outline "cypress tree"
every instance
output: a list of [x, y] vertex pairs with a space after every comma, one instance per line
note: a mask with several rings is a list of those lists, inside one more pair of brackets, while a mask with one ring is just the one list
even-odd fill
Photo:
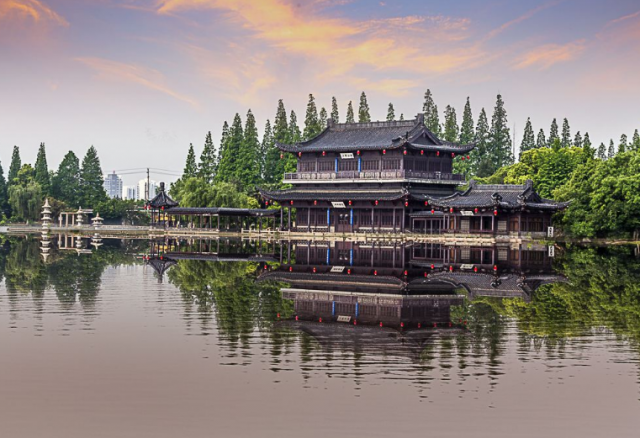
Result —
[[289, 126], [289, 143], [293, 144], [298, 143], [302, 140], [302, 135], [297, 123], [297, 117], [295, 111], [292, 110], [290, 113]]
[[274, 147], [273, 142], [273, 135], [270, 121], [271, 120], [267, 119], [264, 130], [263, 134], [263, 138], [260, 147], [259, 161], [260, 173], [261, 178], [265, 180], [267, 179], [266, 160], [267, 155], [269, 150]]
[[[90, 208], [95, 208], [101, 202], [107, 200], [107, 195], [104, 186], [104, 178], [96, 148], [91, 146], [83, 158], [82, 165], [80, 172], [81, 192], [81, 201], [83, 206]], [[149, 194], [150, 197], [154, 194]]]
[[9, 215], [7, 210], [8, 206], [7, 189], [7, 183], [5, 178], [3, 168], [0, 162], [0, 221], [4, 215]]
[[490, 129], [485, 109], [482, 108], [477, 122], [475, 139], [476, 145], [475, 151], [477, 154], [477, 160], [473, 160], [474, 166], [474, 173], [478, 176], [482, 177], [491, 175], [493, 173], [491, 161], [489, 154]]
[[215, 148], [212, 139], [210, 130], [205, 137], [204, 147], [200, 157], [200, 163], [198, 167], [198, 176], [203, 179], [208, 183], [212, 183], [215, 177], [217, 164], [217, 160]]
[[258, 157], [260, 150], [260, 145], [255, 118], [250, 108], [247, 113], [243, 140], [241, 143], [238, 153], [236, 177], [242, 184], [246, 188], [250, 188], [256, 185], [260, 179], [260, 167]]
[[444, 140], [452, 142], [457, 142], [458, 140], [459, 130], [455, 109], [448, 104], [445, 109], [444, 118]]
[[523, 152], [536, 148], [535, 136], [530, 119], [531, 118], [527, 118], [527, 121], [524, 130], [523, 138], [520, 147], [520, 155], [521, 157]]
[[602, 160], [606, 160], [607, 156], [605, 143], [601, 142], [598, 148], [597, 155], [598, 158]]
[[582, 147], [586, 148], [587, 147], [591, 148], [592, 144], [590, 140], [590, 137], [588, 132], [585, 132], [585, 134], [582, 141]]
[[562, 131], [561, 144], [562, 147], [570, 147], [571, 145], [571, 137], [569, 123], [567, 118], [564, 118], [563, 121]]
[[41, 186], [42, 192], [45, 196], [50, 195], [51, 185], [51, 176], [49, 172], [46, 156], [45, 145], [44, 143], [41, 143], [39, 149], [35, 165], [35, 181]]
[[616, 154], [615, 146], [613, 141], [614, 140], [610, 139], [609, 147], [607, 153], [607, 157], [608, 159], [613, 158]]
[[309, 94], [309, 100], [307, 105], [304, 125], [303, 139], [308, 140], [316, 136], [321, 130], [320, 123], [318, 117], [318, 113], [316, 105], [314, 96], [311, 94]]
[[638, 129], [635, 129], [634, 134], [632, 138], [631, 149], [635, 151], [640, 151], [640, 135]]
[[218, 167], [217, 176], [218, 181], [223, 182], [236, 182], [240, 181], [239, 176], [239, 165], [240, 155], [242, 151], [244, 140], [244, 134], [241, 117], [236, 113], [228, 134], [228, 136], [224, 150]]
[[12, 157], [7, 178], [7, 182], [8, 186], [12, 185], [17, 177], [18, 173], [22, 166], [22, 164], [18, 146], [14, 146], [13, 149]]
[[331, 119], [332, 119], [334, 123], [339, 123], [339, 113], [337, 101], [335, 97], [332, 97], [331, 112]]
[[320, 132], [326, 128], [327, 127], [327, 123], [328, 115], [326, 109], [322, 107], [319, 113], [319, 120]]
[[582, 147], [583, 145], [583, 140], [580, 131], [577, 131], [577, 132], [574, 138], [573, 145], [576, 147]]
[[437, 106], [434, 101], [430, 89], [428, 89], [425, 94], [424, 99], [423, 109], [426, 127], [434, 134], [439, 137], [441, 134], [441, 129], [439, 119], [438, 110]]
[[217, 152], [216, 163], [216, 173], [219, 166], [220, 161], [223, 154], [223, 152], [226, 147], [228, 136], [229, 127], [227, 121], [224, 121], [222, 129], [220, 144], [220, 145]]
[[399, 119], [399, 121], [404, 121], [405, 119], [404, 120], [404, 115], [402, 112]]
[[550, 130], [550, 132], [548, 140], [548, 145], [550, 148], [556, 139], [559, 139], [558, 131], [558, 127], [556, 119], [554, 118], [551, 125]]
[[622, 153], [626, 152], [629, 146], [628, 143], [628, 138], [626, 134], [622, 134], [620, 139], [620, 143], [618, 149], [618, 153]]
[[355, 123], [354, 112], [353, 108], [352, 101], [349, 101], [347, 110], [346, 119], [346, 123]]
[[265, 160], [265, 183], [272, 184], [280, 183], [284, 174], [285, 164], [285, 159], [280, 159], [281, 155], [285, 157], [277, 147], [275, 142], [283, 144], [289, 143], [289, 128], [286, 111], [282, 99], [278, 101], [276, 114], [274, 119], [273, 132]]
[[358, 122], [361, 123], [365, 122], [369, 122], [371, 121], [370, 112], [365, 92], [363, 91], [361, 94], [360, 98], [359, 107], [359, 115]]
[[69, 207], [74, 208], [78, 207], [81, 200], [80, 187], [81, 189], [79, 158], [70, 150], [64, 157], [52, 179], [52, 185], [51, 189], [53, 197], [66, 203]]
[[389, 121], [394, 121], [395, 119], [395, 114], [394, 107], [392, 103], [389, 103], [388, 106], [388, 110], [386, 120]]
[[462, 121], [460, 135], [460, 142], [463, 144], [468, 144], [473, 142], [475, 137], [474, 127], [474, 123], [471, 109], [470, 104], [470, 100], [468, 96], [466, 102], [464, 109]]
[[493, 172], [502, 167], [513, 163], [512, 146], [512, 142], [508, 126], [507, 115], [502, 96], [498, 94], [492, 118], [490, 137], [490, 154], [494, 167]]
[[543, 148], [548, 146], [547, 139], [546, 141], [544, 130], [541, 128], [539, 131], [536, 141], [536, 148]]
[[182, 177], [186, 179], [187, 178], [196, 177], [198, 174], [198, 169], [195, 156], [194, 149], [192, 144], [190, 144], [186, 161]]

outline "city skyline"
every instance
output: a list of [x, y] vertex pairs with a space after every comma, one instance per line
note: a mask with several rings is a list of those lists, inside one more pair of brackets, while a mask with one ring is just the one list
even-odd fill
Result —
[[283, 98], [288, 111], [294, 109], [302, 126], [308, 93], [314, 93], [318, 106], [329, 108], [332, 95], [337, 97], [343, 119], [349, 99], [356, 104], [361, 90], [367, 93], [373, 119], [384, 119], [389, 101], [408, 119], [421, 111], [424, 91], [430, 87], [441, 114], [448, 103], [456, 108], [459, 120], [466, 97], [470, 96], [474, 119], [482, 106], [491, 114], [498, 92], [504, 96], [511, 129], [516, 129], [516, 144], [520, 142], [526, 118], [530, 115], [536, 132], [542, 127], [548, 135], [551, 119], [568, 117], [573, 131], [589, 131], [595, 144], [631, 134], [638, 125], [634, 102], [640, 97], [637, 45], [640, 35], [640, 7], [634, 1], [561, 1], [517, 3], [463, 1], [453, 5], [440, 2], [316, 1], [293, 3], [282, 0], [252, 1], [196, 0], [79, 2], [75, 0], [0, 0], [0, 56], [7, 60], [0, 90], [5, 98], [0, 108], [0, 159], [6, 170], [13, 144], [20, 146], [24, 162], [34, 162], [38, 143], [46, 142], [50, 168], [55, 169], [70, 148], [79, 155], [92, 144], [98, 149], [104, 171], [126, 167], [155, 166], [181, 172], [189, 143], [200, 153], [206, 132], [211, 130], [217, 148], [223, 121], [252, 108], [261, 131], [267, 117], [273, 122], [277, 99]]

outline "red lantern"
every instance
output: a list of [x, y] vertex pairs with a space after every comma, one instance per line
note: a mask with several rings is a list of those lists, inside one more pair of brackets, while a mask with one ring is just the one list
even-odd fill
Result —
[[326, 152], [324, 151], [322, 151], [322, 156], [326, 156]]
[[298, 157], [301, 157], [302, 156], [302, 152], [299, 152], [298, 155]]
[[316, 273], [317, 271], [316, 267], [313, 267], [313, 273]]
[[474, 214], [475, 212], [477, 215], [478, 211], [478, 208], [475, 208], [474, 210]]
[[280, 159], [283, 159], [284, 158], [284, 154], [281, 153], [280, 155]]
[[376, 207], [378, 204], [378, 200], [376, 200], [375, 203]]
[[314, 206], [317, 205], [317, 200], [314, 200]]
[[426, 206], [428, 206], [428, 201], [425, 201], [424, 204]]
[[359, 156], [360, 154], [360, 150], [357, 150], [356, 154]]
[[497, 271], [498, 269], [497, 265], [494, 265], [493, 268], [494, 271]]
[[289, 267], [289, 272], [292, 272], [293, 270], [293, 268], [291, 267]]
[[386, 149], [383, 149], [382, 152], [383, 155], [387, 154], [386, 153]]
[[427, 278], [428, 274], [425, 270], [424, 275], [425, 278], [426, 276]]
[[434, 208], [433, 210], [432, 208], [431, 213], [434, 214], [435, 212]]
[[404, 327], [404, 323], [402, 321], [400, 324], [401, 329], [402, 328]]
[[450, 272], [453, 272], [453, 266], [450, 266], [449, 269]]
[[436, 154], [436, 156], [440, 156], [440, 151], [437, 151]]
[[403, 150], [403, 155], [407, 155], [407, 150]]
[[351, 269], [348, 269], [347, 271], [347, 275], [348, 273], [350, 276], [351, 272]]
[[161, 210], [164, 211], [165, 207], [163, 206], [162, 205]]
[[405, 201], [404, 205], [406, 206], [404, 207], [408, 207], [409, 204], [408, 201]]
[[268, 206], [269, 205], [269, 201], [265, 201], [265, 206]]
[[424, 155], [424, 150], [421, 150], [420, 153], [422, 155]]
[[404, 272], [404, 276], [407, 276], [408, 275], [408, 271], [406, 269]]
[[454, 210], [451, 206], [450, 211], [451, 214], [452, 212], [453, 214]]
[[374, 276], [377, 276], [377, 270], [374, 270]]
[[431, 269], [434, 269], [435, 267], [435, 265], [433, 264], [431, 264]]
[[474, 266], [474, 272], [477, 273], [478, 271], [478, 270], [477, 266]]
[[468, 154], [466, 158], [467, 158], [468, 161], [470, 158], [470, 157]]
[[267, 270], [268, 269], [268, 265], [265, 264], [264, 266], [264, 270]]
[[290, 205], [293, 205], [294, 203], [294, 202], [292, 199], [290, 202]]
[[352, 201], [350, 199], [348, 202], [349, 207], [350, 206], [352, 205]]
[[319, 321], [321, 323], [322, 323], [322, 319], [320, 316]]
[[494, 216], [497, 216], [498, 214], [497, 208], [495, 211], [494, 209]]
[[455, 158], [455, 153], [452, 152], [451, 155], [452, 158]]

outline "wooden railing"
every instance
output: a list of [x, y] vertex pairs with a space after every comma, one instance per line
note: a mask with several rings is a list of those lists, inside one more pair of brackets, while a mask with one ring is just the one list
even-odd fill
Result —
[[285, 173], [285, 181], [325, 180], [355, 179], [363, 180], [408, 179], [423, 179], [445, 181], [464, 181], [464, 175], [460, 174], [437, 172], [423, 172], [407, 170], [388, 170], [384, 171], [364, 171], [360, 172], [356, 171], [322, 172], [307, 172]]

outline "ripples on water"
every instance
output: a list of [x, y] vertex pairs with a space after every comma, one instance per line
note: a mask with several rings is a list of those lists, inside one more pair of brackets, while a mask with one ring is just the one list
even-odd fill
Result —
[[[326, 317], [318, 323], [318, 313], [303, 319], [294, 302], [282, 298], [279, 283], [254, 281], [264, 273], [263, 262], [181, 260], [160, 275], [141, 258], [150, 255], [145, 243], [111, 242], [90, 254], [79, 255], [55, 249], [44, 264], [37, 241], [13, 241], [4, 243], [1, 264], [3, 280], [0, 289], [0, 423], [8, 436], [283, 436], [386, 436], [402, 434], [444, 436], [636, 436], [639, 423], [638, 321], [639, 303], [637, 260], [627, 252], [606, 253], [590, 250], [566, 256], [556, 266], [570, 282], [543, 286], [527, 301], [520, 298], [476, 298], [451, 311], [452, 325], [398, 327], [334, 322]], [[286, 261], [268, 263], [269, 272], [288, 272]]]

